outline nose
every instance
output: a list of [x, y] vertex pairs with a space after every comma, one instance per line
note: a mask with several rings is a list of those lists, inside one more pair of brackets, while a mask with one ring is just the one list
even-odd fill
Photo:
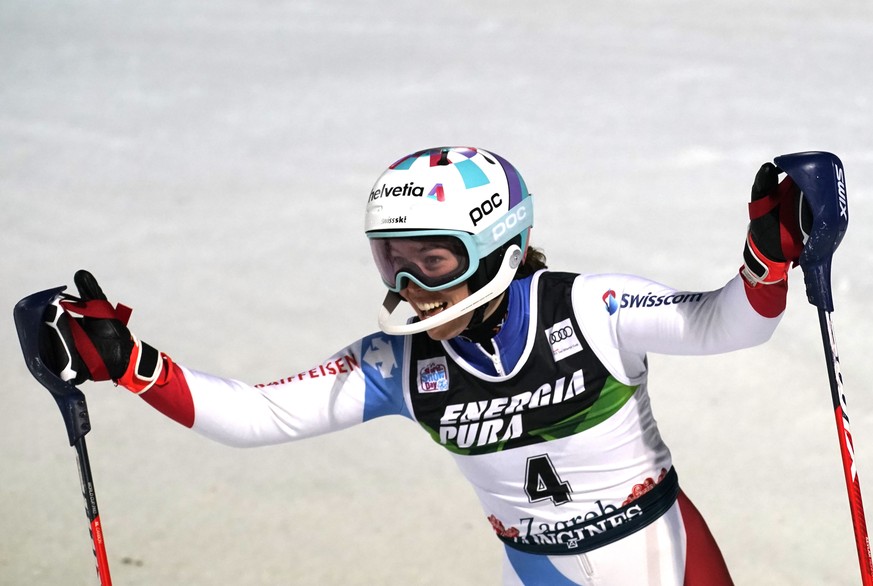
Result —
[[400, 292], [400, 295], [405, 299], [409, 297], [410, 291], [414, 296], [424, 291], [420, 286], [410, 279], [406, 279], [403, 287]]

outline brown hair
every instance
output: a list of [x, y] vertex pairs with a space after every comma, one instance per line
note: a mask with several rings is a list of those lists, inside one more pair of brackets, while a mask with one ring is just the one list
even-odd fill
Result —
[[539, 270], [547, 268], [547, 261], [544, 250], [530, 246], [528, 246], [523, 263], [518, 269], [515, 279], [521, 279], [529, 276]]

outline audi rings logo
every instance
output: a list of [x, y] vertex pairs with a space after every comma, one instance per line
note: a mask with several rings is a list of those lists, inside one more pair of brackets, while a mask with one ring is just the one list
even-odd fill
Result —
[[544, 332], [549, 342], [555, 361], [561, 360], [584, 349], [569, 318], [555, 324]]
[[552, 330], [549, 334], [549, 340], [550, 344], [555, 344], [561, 341], [569, 339], [574, 335], [573, 327], [568, 325], [561, 328], [557, 330]]

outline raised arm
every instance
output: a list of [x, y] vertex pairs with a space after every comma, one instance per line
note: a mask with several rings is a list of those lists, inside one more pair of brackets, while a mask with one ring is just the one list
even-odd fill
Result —
[[[754, 182], [749, 207], [750, 219], [740, 272], [721, 289], [705, 292], [681, 291], [653, 281], [636, 277], [616, 275], [582, 277], [574, 295], [589, 320], [601, 326], [592, 328], [591, 336], [609, 337], [604, 342], [628, 353], [710, 354], [730, 351], [759, 344], [770, 338], [786, 306], [788, 270], [798, 260], [805, 232], [802, 227], [809, 223], [807, 211], [803, 206], [799, 191], [789, 177], [779, 182], [779, 171], [769, 162], [759, 169]], [[591, 309], [599, 304], [599, 312]]]

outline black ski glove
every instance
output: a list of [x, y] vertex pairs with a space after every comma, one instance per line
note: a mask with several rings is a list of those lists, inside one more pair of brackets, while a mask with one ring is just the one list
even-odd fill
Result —
[[[63, 295], [47, 308], [44, 319], [47, 330], [41, 338], [42, 344], [41, 353], [47, 366], [61, 378], [79, 384], [87, 380], [101, 381], [109, 379], [140, 392], [156, 380], [161, 368], [160, 354], [154, 348], [137, 340], [126, 326], [131, 310], [122, 304], [112, 307], [93, 275], [86, 270], [78, 270], [73, 278], [80, 296]], [[136, 360], [135, 369], [130, 369], [132, 358]]]
[[799, 190], [789, 176], [779, 182], [780, 170], [771, 163], [764, 163], [757, 173], [751, 191], [751, 202], [749, 206], [750, 222], [744, 252], [743, 276], [753, 287], [760, 283], [769, 284], [779, 282], [787, 278], [787, 274], [792, 265], [796, 263], [802, 250], [811, 222], [811, 213]]

